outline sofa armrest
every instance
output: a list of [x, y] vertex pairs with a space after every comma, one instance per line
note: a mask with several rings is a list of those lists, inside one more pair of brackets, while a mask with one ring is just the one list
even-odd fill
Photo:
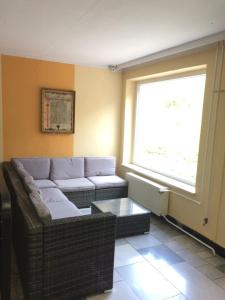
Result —
[[44, 224], [44, 255], [43, 273], [44, 279], [44, 295], [50, 299], [54, 299], [63, 297], [67, 300], [67, 296], [75, 299], [92, 294], [105, 291], [112, 288], [115, 241], [115, 229], [116, 217], [110, 213], [102, 213], [98, 214], [55, 220], [48, 224]]
[[11, 200], [10, 195], [3, 176], [2, 164], [0, 164], [0, 226], [1, 230], [0, 234], [1, 240], [0, 239], [1, 259], [0, 258], [1, 270], [0, 279], [1, 285], [0, 283], [2, 293], [1, 294], [2, 299], [10, 299], [11, 283], [10, 285], [11, 277], [11, 231], [12, 233], [11, 225], [12, 221], [11, 220]]

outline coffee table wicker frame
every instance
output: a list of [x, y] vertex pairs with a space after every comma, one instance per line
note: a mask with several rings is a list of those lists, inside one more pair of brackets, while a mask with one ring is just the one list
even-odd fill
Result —
[[[150, 216], [151, 212], [147, 210], [147, 212], [140, 214], [135, 214], [124, 216], [116, 216], [116, 238], [120, 238], [128, 236], [136, 235], [145, 233], [149, 232], [150, 228]], [[91, 203], [92, 214], [102, 212], [100, 208], [98, 206], [98, 201], [96, 201]]]

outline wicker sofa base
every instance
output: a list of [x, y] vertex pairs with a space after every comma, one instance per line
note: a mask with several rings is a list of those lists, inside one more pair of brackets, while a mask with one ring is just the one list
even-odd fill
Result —
[[126, 186], [124, 187], [116, 187], [112, 188], [98, 189], [95, 190], [95, 201], [102, 200], [113, 199], [120, 198], [124, 198], [128, 196], [128, 187]]
[[95, 190], [90, 190], [88, 191], [82, 191], [68, 192], [64, 192], [65, 196], [73, 203], [79, 208], [85, 208], [90, 207], [92, 201], [93, 202], [95, 199]]
[[45, 254], [43, 258], [45, 267], [43, 273], [44, 287], [44, 299], [53, 300], [58, 299], [67, 300], [80, 299], [84, 297], [105, 291], [112, 288], [113, 280], [114, 242], [115, 244], [115, 216], [111, 214], [99, 214], [94, 216], [90, 215], [74, 218], [73, 222], [70, 222], [69, 219], [59, 220], [54, 220], [51, 225], [44, 226], [44, 243]]
[[38, 217], [32, 205], [21, 181], [14, 169], [9, 163], [4, 163], [4, 173], [7, 185], [11, 194], [13, 214], [13, 233], [15, 252], [20, 273], [25, 300], [69, 300], [80, 299], [112, 288], [113, 280], [113, 269], [115, 242], [115, 216], [109, 213], [66, 218], [43, 222]]
[[65, 192], [63, 192], [67, 198], [79, 208], [85, 208], [90, 207], [93, 201], [110, 199], [127, 197], [128, 191], [128, 187], [117, 187], [113, 188], [100, 189], [85, 191]]

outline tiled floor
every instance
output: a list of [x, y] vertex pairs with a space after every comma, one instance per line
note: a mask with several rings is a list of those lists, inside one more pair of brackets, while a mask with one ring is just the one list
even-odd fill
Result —
[[[150, 232], [151, 233], [147, 234], [116, 240], [114, 271], [114, 286], [112, 291], [104, 294], [88, 297], [87, 300], [131, 300], [135, 299], [148, 300], [157, 300], [161, 299], [176, 300], [225, 300], [225, 259], [218, 256], [214, 257], [209, 250], [162, 220], [152, 215], [151, 221]], [[18, 276], [15, 272], [13, 279], [13, 300], [22, 300], [20, 284]], [[88, 213], [87, 209], [84, 214]]]

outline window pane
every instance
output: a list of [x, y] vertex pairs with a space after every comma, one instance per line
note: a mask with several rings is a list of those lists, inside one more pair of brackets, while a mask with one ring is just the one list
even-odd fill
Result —
[[133, 163], [143, 167], [193, 185], [195, 184], [197, 167], [199, 144], [204, 93], [206, 74], [198, 75], [141, 84], [138, 87], [138, 94], [136, 112], [136, 118], [134, 142], [133, 157]]

